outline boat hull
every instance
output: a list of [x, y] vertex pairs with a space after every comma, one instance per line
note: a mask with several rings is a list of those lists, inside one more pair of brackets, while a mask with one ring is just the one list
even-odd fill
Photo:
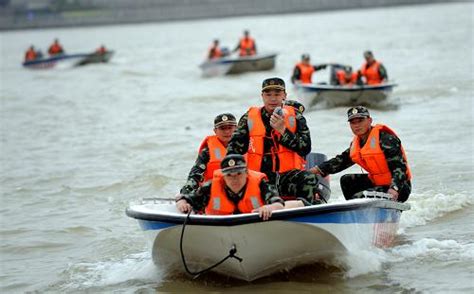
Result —
[[114, 52], [113, 51], [109, 51], [104, 54], [91, 53], [69, 54], [63, 54], [46, 58], [39, 59], [23, 62], [23, 67], [33, 69], [47, 69], [57, 67], [72, 67], [84, 65], [92, 63], [99, 63], [108, 62], [112, 56]]
[[[242, 259], [242, 263], [235, 259], [230, 259], [213, 269], [213, 271], [242, 280], [251, 281], [271, 274], [298, 266], [322, 261], [326, 261], [375, 246], [380, 247], [390, 246], [396, 234], [401, 213], [408, 205], [386, 200], [370, 200], [364, 199], [338, 204], [326, 204], [308, 207], [275, 211], [270, 221], [262, 222], [256, 214], [224, 216], [207, 216], [191, 215], [186, 226], [183, 241], [183, 250], [188, 267], [195, 272], [211, 266], [225, 257], [234, 245], [237, 250], [236, 255]], [[156, 214], [157, 206], [132, 206], [127, 211], [128, 215], [137, 219], [142, 229], [149, 235], [152, 245], [152, 256], [154, 263], [167, 272], [180, 272], [184, 271], [179, 248], [180, 237], [185, 216], [172, 212], [175, 204], [168, 204], [167, 213]], [[163, 211], [164, 206], [162, 205], [157, 209]]]
[[203, 76], [208, 77], [224, 75], [240, 74], [245, 72], [264, 71], [273, 69], [275, 65], [276, 54], [267, 54], [263, 55], [259, 55], [246, 57], [228, 57], [220, 59], [209, 61], [203, 62], [200, 66], [203, 72]]
[[295, 89], [298, 94], [299, 101], [307, 107], [314, 107], [318, 105], [323, 107], [354, 106], [359, 105], [372, 106], [380, 104], [386, 101], [392, 92], [396, 84], [392, 83], [378, 85], [348, 86], [322, 85], [314, 84], [307, 85], [295, 84]]
[[82, 60], [76, 64], [78, 65], [76, 66], [81, 66], [94, 63], [107, 63], [112, 57], [114, 53], [114, 51], [108, 51], [104, 53], [94, 53], [90, 54]]

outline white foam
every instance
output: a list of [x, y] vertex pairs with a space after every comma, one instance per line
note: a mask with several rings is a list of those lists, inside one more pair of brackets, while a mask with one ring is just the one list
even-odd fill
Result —
[[407, 244], [396, 247], [391, 250], [392, 256], [395, 260], [393, 261], [399, 261], [409, 259], [413, 260], [414, 259], [430, 260], [431, 261], [436, 260], [444, 262], [453, 261], [474, 261], [474, 243], [462, 244], [454, 240], [438, 240], [429, 238], [425, 238], [415, 242], [412, 244]]
[[423, 225], [450, 212], [452, 212], [474, 204], [474, 200], [471, 194], [467, 192], [465, 192], [450, 194], [437, 193], [433, 191], [427, 191], [421, 194], [413, 193], [407, 202], [411, 205], [411, 210], [402, 213], [402, 216], [400, 220], [400, 228], [402, 233], [406, 228]]

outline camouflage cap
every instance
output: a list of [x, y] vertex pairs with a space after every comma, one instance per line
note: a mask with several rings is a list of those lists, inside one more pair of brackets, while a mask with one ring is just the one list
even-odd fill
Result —
[[240, 172], [244, 172], [247, 168], [246, 162], [244, 156], [239, 154], [231, 154], [224, 157], [224, 158], [221, 162], [221, 167], [223, 175]]
[[237, 124], [235, 116], [230, 113], [222, 113], [224, 114], [219, 114], [214, 120], [214, 127], [217, 128], [223, 125], [232, 125], [236, 126]]
[[362, 106], [351, 107], [347, 112], [348, 120], [349, 121], [355, 118], [360, 118], [371, 117], [367, 108]]
[[285, 83], [283, 79], [276, 77], [272, 77], [274, 78], [269, 78], [264, 80], [262, 84], [262, 92], [266, 90], [274, 89], [281, 90], [285, 91]]

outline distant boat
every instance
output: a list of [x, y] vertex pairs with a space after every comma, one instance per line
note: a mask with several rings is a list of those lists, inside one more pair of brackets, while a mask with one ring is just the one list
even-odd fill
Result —
[[294, 86], [298, 94], [298, 100], [308, 108], [312, 107], [318, 104], [322, 104], [327, 107], [346, 106], [354, 106], [359, 105], [372, 106], [386, 101], [393, 89], [398, 84], [392, 83], [385, 83], [378, 85], [363, 85], [343, 86], [320, 84], [295, 84]]
[[393, 88], [398, 85], [395, 83], [384, 83], [377, 85], [353, 85], [343, 86], [335, 84], [335, 70], [345, 67], [343, 65], [335, 64], [330, 64], [330, 80], [329, 84], [323, 83], [315, 83], [307, 84], [295, 83], [294, 86], [298, 99], [305, 107], [310, 108], [319, 105], [324, 107], [353, 106], [359, 105], [372, 106], [385, 102], [392, 92]]
[[32, 60], [23, 62], [22, 66], [26, 68], [39, 69], [43, 69], [52, 68], [58, 66], [67, 67], [71, 67], [84, 65], [92, 63], [97, 63], [108, 62], [111, 58], [115, 51], [108, 51], [104, 53], [90, 53], [68, 54], [62, 54], [49, 57]]
[[205, 61], [200, 66], [203, 72], [203, 76], [208, 77], [225, 75], [238, 74], [246, 72], [261, 71], [272, 70], [275, 66], [275, 61], [277, 54], [275, 53], [270, 53], [268, 54], [258, 54], [253, 56], [237, 57], [227, 57]]

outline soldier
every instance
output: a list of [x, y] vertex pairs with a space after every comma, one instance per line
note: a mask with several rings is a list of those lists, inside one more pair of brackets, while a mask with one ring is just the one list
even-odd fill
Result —
[[190, 170], [187, 181], [180, 191], [180, 195], [189, 194], [196, 189], [205, 181], [213, 179], [213, 172], [217, 169], [219, 169], [221, 160], [225, 157], [227, 145], [231, 138], [237, 124], [235, 116], [230, 113], [223, 113], [215, 117], [214, 122], [214, 131], [215, 135], [207, 136], [202, 142], [199, 148], [199, 153], [194, 165]]
[[311, 84], [312, 82], [312, 76], [315, 71], [321, 70], [326, 68], [327, 66], [326, 64], [314, 65], [313, 66], [310, 62], [310, 55], [308, 54], [303, 54], [301, 57], [301, 62], [295, 65], [291, 79], [291, 82], [294, 83], [299, 82], [303, 84]]
[[372, 126], [372, 119], [367, 109], [362, 106], [356, 106], [349, 109], [347, 113], [350, 126], [354, 136], [353, 140], [349, 148], [339, 155], [311, 169], [312, 172], [324, 176], [331, 174], [337, 173], [350, 167], [355, 163], [359, 165], [366, 170], [369, 174], [347, 174], [341, 177], [340, 182], [343, 193], [346, 200], [353, 199], [355, 194], [365, 190], [370, 190], [384, 192], [391, 194], [393, 199], [402, 202], [406, 201], [411, 191], [411, 173], [409, 168], [404, 150], [398, 137], [393, 130], [384, 125], [379, 124]]
[[366, 61], [361, 67], [358, 73], [361, 76], [365, 79], [365, 84], [370, 85], [377, 85], [382, 83], [387, 82], [388, 78], [387, 70], [385, 68], [383, 64], [375, 59], [372, 51], [368, 50], [364, 52], [364, 57]]
[[239, 41], [239, 42], [233, 51], [233, 52], [238, 51], [239, 51], [239, 56], [243, 57], [244, 56], [252, 56], [257, 54], [256, 42], [255, 41], [251, 36], [250, 38], [250, 34], [248, 30], [244, 30], [244, 35]]
[[304, 158], [311, 150], [311, 143], [310, 132], [307, 126], [306, 121], [301, 112], [303, 108], [295, 106], [283, 105], [286, 98], [285, 82], [279, 78], [270, 78], [263, 81], [261, 95], [264, 105], [263, 107], [252, 107], [241, 117], [236, 130], [227, 148], [227, 154], [247, 154], [249, 169], [265, 173], [268, 177], [270, 182], [276, 184], [280, 195], [296, 197], [301, 206], [321, 203], [319, 197], [321, 193], [318, 177], [314, 174], [304, 170]]
[[221, 168], [215, 172], [212, 180], [205, 183], [195, 191], [188, 195], [184, 195], [177, 199], [176, 203], [178, 210], [184, 213], [188, 212], [192, 209], [199, 211], [204, 210], [206, 214], [213, 215], [222, 215], [243, 213], [258, 212], [260, 216], [263, 220], [267, 220], [271, 217], [272, 211], [284, 208], [283, 200], [279, 197], [277, 192], [272, 185], [269, 185], [265, 174], [253, 171], [248, 169], [243, 155], [233, 155], [228, 155], [221, 161]]

